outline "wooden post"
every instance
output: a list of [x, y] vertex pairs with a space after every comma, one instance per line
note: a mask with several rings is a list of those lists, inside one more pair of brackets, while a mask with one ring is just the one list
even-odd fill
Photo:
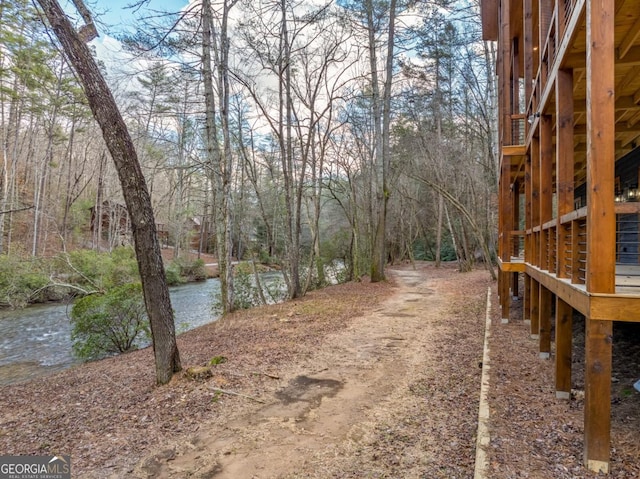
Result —
[[570, 399], [571, 386], [572, 356], [572, 326], [573, 308], [567, 303], [558, 297], [556, 297], [556, 347], [555, 370], [556, 397], [560, 399]]
[[[587, 66], [587, 266], [586, 289], [592, 293], [613, 293], [615, 289], [615, 235], [614, 184], [615, 138], [615, 41], [614, 35], [615, 15], [615, 3], [607, 0], [586, 0]], [[590, 470], [608, 472], [610, 456], [610, 407], [612, 336], [612, 322], [586, 317], [585, 408], [585, 443], [584, 456], [585, 464]]]
[[530, 331], [532, 339], [539, 339], [539, 300], [540, 302], [539, 291], [540, 287], [538, 281], [531, 279], [531, 288], [530, 315]]
[[551, 23], [551, 19], [553, 12], [553, 0], [539, 0], [539, 7], [540, 45], [545, 45], [547, 37], [548, 36]]
[[528, 102], [532, 95], [533, 71], [534, 62], [533, 59], [533, 37], [532, 14], [533, 13], [532, 0], [524, 0], [523, 9], [524, 35], [524, 70], [525, 100]]
[[501, 220], [502, 234], [501, 242], [502, 249], [501, 258], [503, 262], [510, 262], [513, 248], [512, 237], [511, 233], [513, 230], [513, 202], [510, 196], [513, 194], [510, 182], [511, 178], [511, 174], [510, 157], [504, 156], [502, 160], [503, 162], [501, 174], [501, 178], [502, 210], [500, 216]]
[[506, 271], [503, 275], [503, 292], [505, 300], [504, 301], [504, 306], [502, 318], [502, 323], [505, 324], [509, 322], [510, 318], [510, 307], [511, 303], [510, 290], [510, 281], [511, 273]]
[[[544, 224], [552, 219], [553, 171], [553, 160], [552, 123], [550, 115], [542, 115], [540, 119], [539, 139], [540, 161], [539, 173], [540, 175], [539, 185], [540, 189], [539, 204], [539, 216], [540, 224]], [[540, 263], [540, 268], [544, 270], [550, 270], [549, 259], [549, 253], [547, 247], [547, 242], [548, 230], [541, 230]]]
[[540, 284], [539, 289], [539, 354], [541, 359], [549, 359], [551, 350], [551, 312], [552, 292]]
[[[511, 56], [513, 45], [513, 40], [510, 31], [510, 1], [501, 2], [500, 15], [500, 27], [499, 38], [501, 62], [498, 69], [501, 87], [499, 94], [501, 102], [499, 111], [502, 123], [502, 145], [513, 145], [511, 116], [512, 112], [513, 78]], [[511, 198], [511, 157], [502, 155], [501, 160], [500, 183], [500, 193], [501, 197], [499, 218], [501, 235], [500, 242], [501, 260], [506, 263], [511, 261], [512, 242], [511, 231], [513, 231], [513, 204]], [[510, 302], [509, 293], [509, 273], [501, 272], [500, 291], [500, 297], [503, 323], [508, 322]]]
[[615, 293], [615, 266], [616, 220], [614, 202], [615, 139], [614, 48], [614, 7], [604, 0], [588, 0], [587, 5], [587, 43], [588, 47], [587, 56], [587, 248], [587, 258], [588, 264], [586, 282], [588, 291], [595, 293]]
[[[500, 44], [502, 60], [501, 70], [498, 70], [504, 86], [500, 93], [503, 101], [502, 107], [499, 111], [503, 119], [503, 144], [508, 145], [512, 145], [512, 127], [511, 122], [512, 106], [511, 97], [513, 89], [513, 85], [511, 59], [511, 51], [513, 43], [510, 28], [511, 15], [510, 10], [510, 1], [502, 1], [500, 11]], [[509, 175], [507, 178], [510, 181]]]
[[[510, 28], [510, 1], [502, 1], [500, 10], [500, 30], [499, 35], [501, 63], [498, 70], [502, 87], [499, 94], [502, 101], [499, 112], [502, 119], [503, 145], [511, 145], [513, 140], [511, 119], [512, 107], [513, 84], [511, 56], [513, 45], [513, 41]], [[512, 250], [511, 233], [513, 226], [513, 204], [511, 198], [511, 157], [502, 155], [501, 160], [500, 183], [501, 205], [500, 215], [501, 249], [501, 261], [510, 263]], [[501, 273], [500, 291], [501, 295], [502, 322], [508, 322], [510, 301], [509, 294], [509, 273]]]
[[585, 343], [586, 353], [585, 376], [585, 395], [584, 418], [585, 430], [584, 461], [588, 469], [598, 472], [609, 472], [610, 447], [611, 379], [612, 357], [612, 322], [586, 318], [586, 336]]
[[[534, 228], [540, 225], [540, 155], [539, 140], [535, 135], [531, 142], [531, 227]], [[539, 243], [540, 234], [533, 234], [531, 245], [531, 264], [538, 266], [540, 265], [540, 259], [539, 254], [541, 245]]]
[[[500, 199], [499, 230], [501, 234], [499, 242], [499, 255], [503, 263], [508, 263], [511, 259], [511, 223], [510, 219], [511, 215], [510, 182], [510, 158], [502, 155], [502, 164], [500, 180]], [[499, 278], [498, 291], [501, 309], [502, 323], [507, 323], [510, 315], [509, 312], [510, 301], [509, 294], [509, 272], [499, 271]]]
[[[514, 230], [520, 230], [521, 214], [520, 208], [521, 196], [520, 192], [522, 184], [520, 180], [515, 179], [513, 184], [512, 199], [512, 203], [513, 225]], [[519, 252], [519, 237], [512, 237], [513, 254], [518, 256]]]
[[[511, 75], [512, 81], [511, 111], [516, 114], [520, 113], [520, 84], [519, 80], [520, 76], [520, 72], [519, 68], [520, 64], [519, 42], [517, 38], [513, 38], [512, 43], [512, 57], [513, 59]], [[513, 139], [519, 139], [524, 132], [520, 131], [520, 125], [519, 122], [515, 130], [512, 123], [512, 131]], [[514, 142], [512, 144], [522, 144], [520, 141]]]
[[509, 272], [499, 271], [499, 282], [498, 286], [499, 290], [499, 295], [501, 311], [501, 321], [503, 325], [509, 322], [510, 313], [509, 304]]
[[558, 201], [557, 243], [557, 269], [556, 273], [558, 278], [568, 278], [567, 269], [570, 266], [563, 252], [567, 241], [567, 231], [560, 223], [560, 217], [574, 210], [574, 179], [573, 112], [574, 108], [573, 95], [573, 71], [559, 70], [556, 80], [556, 110], [557, 114], [556, 127], [556, 177]]
[[532, 227], [532, 194], [531, 171], [531, 155], [529, 152], [525, 159], [525, 235], [524, 248], [525, 246], [524, 256], [525, 262], [533, 264], [532, 248], [533, 242], [533, 237], [531, 229]]
[[[512, 193], [512, 226], [513, 230], [520, 230], [520, 182], [516, 179], [513, 184]], [[512, 299], [517, 300], [519, 296], [519, 274], [515, 272], [510, 275], [510, 286]], [[520, 249], [519, 243], [520, 241], [520, 236], [512, 236], [510, 244], [512, 249], [512, 254], [519, 257]]]
[[[503, 2], [499, 10], [499, 62], [497, 66], [499, 86], [498, 98], [499, 102], [499, 117], [501, 137], [501, 148], [505, 145], [511, 145], [511, 76], [510, 53], [512, 42], [510, 34], [510, 21], [509, 2]], [[499, 254], [501, 261], [505, 263], [510, 261], [510, 232], [511, 212], [510, 189], [511, 176], [510, 165], [510, 157], [500, 154], [499, 204]], [[503, 323], [509, 318], [508, 281], [508, 273], [500, 271], [498, 289]]]
[[524, 278], [524, 294], [523, 315], [523, 319], [525, 324], [530, 324], [530, 319], [531, 297], [531, 277], [525, 273]]

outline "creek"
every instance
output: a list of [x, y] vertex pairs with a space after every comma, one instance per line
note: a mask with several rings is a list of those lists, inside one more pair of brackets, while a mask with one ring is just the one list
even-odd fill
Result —
[[[0, 310], [0, 385], [5, 385], [42, 376], [71, 367], [79, 361], [72, 355], [71, 326], [69, 318], [72, 304], [52, 304], [50, 305], [33, 305], [20, 310]], [[219, 319], [212, 312], [212, 303], [215, 292], [219, 291], [219, 279], [210, 279], [204, 282], [192, 283], [170, 288], [171, 301], [175, 314], [176, 331], [180, 333]]]

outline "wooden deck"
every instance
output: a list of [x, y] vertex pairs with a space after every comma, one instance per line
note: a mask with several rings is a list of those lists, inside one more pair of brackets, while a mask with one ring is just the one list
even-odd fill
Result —
[[[556, 367], [556, 391], [559, 397], [571, 397], [572, 319], [574, 309], [586, 316], [585, 350], [584, 465], [592, 471], [608, 473], [610, 458], [611, 377], [613, 321], [640, 322], [640, 266], [615, 263], [640, 259], [640, 200], [640, 0], [603, 1], [569, 0], [481, 0], [484, 39], [497, 41], [497, 61], [499, 154], [498, 217], [499, 294], [502, 319], [508, 319], [513, 296], [518, 294], [518, 273], [524, 272], [523, 319], [530, 321], [530, 335], [539, 339], [540, 357], [551, 358], [552, 320], [555, 315]], [[527, 261], [517, 258], [523, 250]]]
[[638, 295], [640, 298], [640, 266], [636, 265], [616, 265], [616, 294], [633, 295]]
[[525, 273], [538, 284], [568, 303], [584, 315], [593, 319], [608, 321], [640, 322], [640, 266], [630, 267], [626, 265], [620, 271], [626, 273], [616, 277], [616, 282], [626, 280], [627, 286], [616, 286], [616, 293], [588, 293], [584, 284], [571, 283], [569, 278], [557, 278], [556, 275], [530, 264], [526, 264]]
[[498, 264], [501, 271], [506, 272], [524, 272], [526, 265], [523, 258], [515, 257], [511, 256], [510, 261], [503, 261], [498, 257]]

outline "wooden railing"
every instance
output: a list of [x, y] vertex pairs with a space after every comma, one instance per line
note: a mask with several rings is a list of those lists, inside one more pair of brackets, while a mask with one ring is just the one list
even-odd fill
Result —
[[570, 19], [576, 4], [576, 0], [558, 0], [559, 3], [558, 8], [558, 23], [560, 35], [559, 34], [560, 41], [563, 38]]
[[572, 247], [577, 254], [574, 254], [573, 259], [571, 282], [575, 284], [586, 284], [587, 253], [587, 242], [586, 219], [580, 219], [572, 222], [572, 229], [573, 243]]
[[525, 145], [526, 125], [526, 114], [512, 114], [511, 117], [511, 145]]
[[[557, 60], [558, 51], [566, 33], [578, 0], [556, 0], [553, 7], [553, 11], [550, 14], [549, 22], [547, 31], [543, 32], [544, 40], [541, 46], [539, 67], [532, 80], [531, 97], [525, 99], [527, 107], [526, 110], [526, 117], [531, 118], [534, 123], [540, 108], [540, 100], [547, 85], [549, 72], [552, 71], [554, 64]], [[532, 35], [537, 35], [538, 31], [534, 31]]]
[[556, 246], [556, 226], [548, 228], [546, 236], [547, 242], [547, 264], [549, 272], [555, 274], [556, 272], [557, 249]]
[[572, 278], [572, 264], [573, 252], [572, 229], [572, 223], [560, 224], [560, 226], [563, 230], [564, 236], [564, 241], [561, 247], [560, 253], [561, 257], [560, 267], [562, 268], [564, 274], [563, 276], [567, 278]]
[[523, 231], [517, 230], [511, 232], [512, 243], [511, 255], [512, 258], [524, 258], [524, 252], [525, 232]]

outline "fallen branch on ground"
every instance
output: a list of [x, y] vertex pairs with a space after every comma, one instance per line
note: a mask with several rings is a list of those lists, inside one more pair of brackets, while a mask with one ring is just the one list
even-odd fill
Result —
[[270, 374], [266, 372], [260, 371], [252, 371], [253, 374], [259, 375], [263, 375], [272, 379], [280, 379], [280, 377], [279, 376]]
[[211, 391], [220, 393], [230, 395], [241, 397], [255, 401], [263, 404], [266, 402], [262, 400], [251, 396], [231, 391], [218, 388], [210, 388]]

